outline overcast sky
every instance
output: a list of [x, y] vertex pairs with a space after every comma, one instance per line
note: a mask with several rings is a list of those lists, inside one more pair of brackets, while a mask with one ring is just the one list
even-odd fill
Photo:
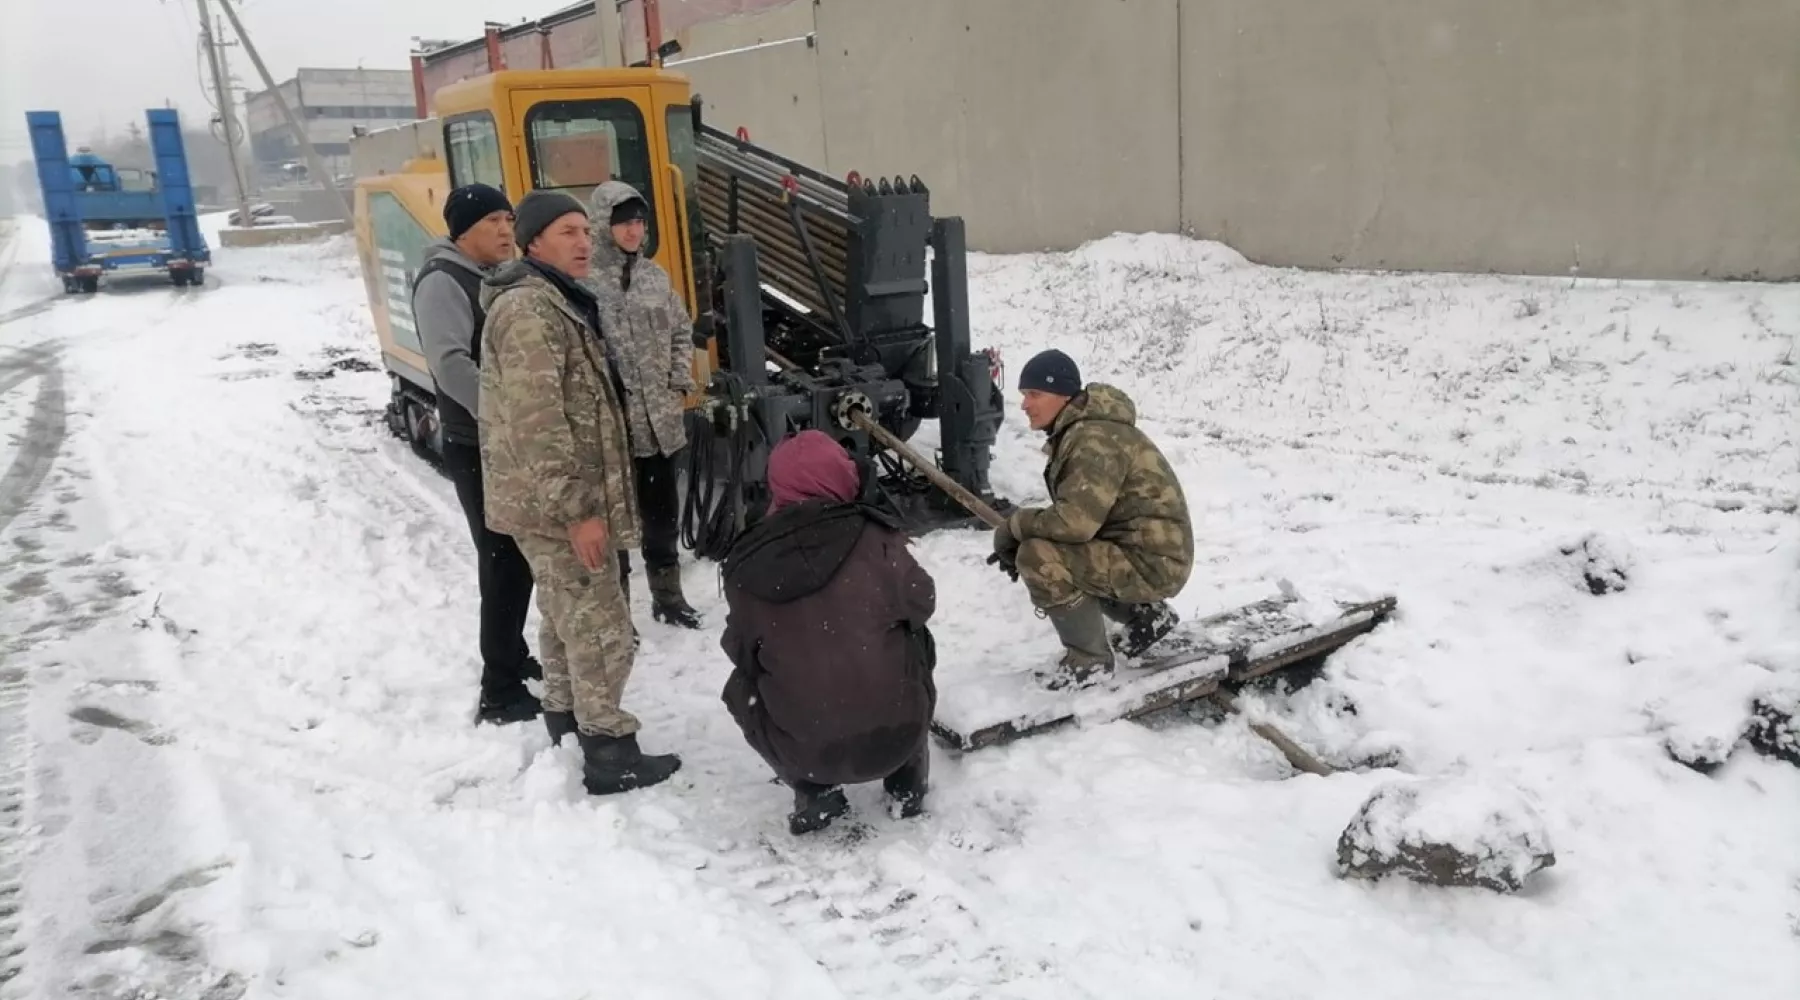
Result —
[[[198, 18], [196, 0], [4, 0], [5, 22], [0, 28], [0, 163], [30, 158], [23, 118], [26, 109], [60, 110], [71, 147], [101, 128], [121, 133], [134, 121], [142, 123], [144, 109], [173, 101], [186, 124], [203, 122], [212, 112], [200, 88], [205, 64], [197, 44]], [[293, 75], [297, 66], [408, 69], [411, 36], [464, 40], [481, 35], [484, 20], [508, 23], [537, 18], [568, 5], [572, 0], [242, 0], [235, 5], [263, 59], [277, 83]], [[264, 89], [253, 65], [240, 47], [228, 50], [235, 82], [255, 90]], [[215, 0], [207, 0], [215, 19], [224, 17]]]

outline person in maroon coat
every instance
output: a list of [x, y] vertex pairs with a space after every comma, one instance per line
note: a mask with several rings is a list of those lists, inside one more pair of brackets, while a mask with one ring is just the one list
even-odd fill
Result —
[[929, 725], [935, 709], [935, 645], [926, 623], [935, 610], [935, 582], [910, 554], [901, 526], [880, 511], [857, 502], [859, 471], [847, 452], [826, 433], [809, 429], [780, 443], [769, 456], [768, 479], [772, 498], [767, 516], [736, 541], [722, 566], [728, 613], [720, 645], [735, 666], [721, 697], [751, 746], [795, 793], [789, 828], [796, 835], [823, 829], [849, 809], [841, 785], [882, 780], [898, 817], [920, 814], [927, 786]]

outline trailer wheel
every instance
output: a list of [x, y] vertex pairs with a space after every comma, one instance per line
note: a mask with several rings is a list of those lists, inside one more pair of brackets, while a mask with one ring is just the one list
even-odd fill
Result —
[[187, 280], [187, 284], [194, 287], [203, 287], [205, 275], [204, 268], [196, 266], [189, 269]]

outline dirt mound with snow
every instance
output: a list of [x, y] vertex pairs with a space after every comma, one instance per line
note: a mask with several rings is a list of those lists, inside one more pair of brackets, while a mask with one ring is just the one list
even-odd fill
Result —
[[1384, 785], [1367, 800], [1339, 838], [1337, 858], [1340, 875], [1376, 880], [1393, 874], [1444, 887], [1478, 887], [1503, 892], [1518, 891], [1531, 874], [1556, 863], [1543, 819], [1526, 797], [1516, 791], [1463, 779], [1433, 779]]

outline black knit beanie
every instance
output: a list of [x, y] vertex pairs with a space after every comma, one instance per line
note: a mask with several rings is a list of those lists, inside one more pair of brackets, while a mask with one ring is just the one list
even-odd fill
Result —
[[512, 211], [513, 207], [504, 193], [489, 185], [478, 183], [473, 183], [455, 189], [446, 198], [443, 209], [443, 216], [447, 226], [449, 239], [455, 241], [491, 213], [498, 211]]
[[1068, 356], [1059, 350], [1051, 349], [1039, 353], [1028, 360], [1020, 372], [1018, 386], [1019, 391], [1037, 390], [1061, 396], [1072, 397], [1080, 393], [1082, 386], [1081, 377], [1077, 364]]
[[647, 221], [649, 217], [647, 203], [639, 196], [633, 196], [618, 203], [611, 210], [609, 225], [618, 225], [639, 220]]

